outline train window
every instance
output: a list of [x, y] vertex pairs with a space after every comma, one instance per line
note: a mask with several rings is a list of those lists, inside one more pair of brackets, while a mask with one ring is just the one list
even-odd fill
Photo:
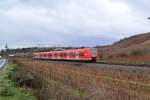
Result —
[[60, 53], [61, 58], [63, 55], [63, 53]]
[[79, 56], [79, 53], [76, 53], [75, 56]]
[[74, 53], [74, 56], [76, 56], [76, 53]]
[[64, 56], [67, 56], [67, 53], [64, 53]]
[[62, 53], [62, 56], [67, 56], [67, 53]]
[[72, 53], [72, 56], [74, 56], [74, 53]]
[[81, 52], [80, 51], [79, 56], [84, 56], [84, 54], [85, 53]]
[[72, 53], [69, 53], [69, 56], [72, 56]]
[[49, 57], [53, 56], [51, 55], [53, 54], [48, 54]]
[[73, 57], [77, 55], [74, 53], [68, 53], [70, 54], [68, 55]]
[[54, 56], [58, 56], [58, 54], [56, 53], [54, 53]]

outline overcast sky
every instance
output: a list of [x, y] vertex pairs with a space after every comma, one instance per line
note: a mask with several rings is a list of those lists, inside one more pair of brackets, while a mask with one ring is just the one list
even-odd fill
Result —
[[0, 47], [4, 49], [6, 42], [8, 45], [8, 47], [16, 47], [39, 46], [88, 46], [103, 45], [110, 44], [122, 38], [141, 33], [150, 31], [150, 21], [146, 18], [150, 16], [150, 0], [0, 0]]

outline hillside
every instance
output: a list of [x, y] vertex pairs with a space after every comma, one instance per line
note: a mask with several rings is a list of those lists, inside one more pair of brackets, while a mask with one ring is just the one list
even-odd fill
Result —
[[145, 34], [141, 34], [133, 36], [132, 36], [128, 38], [123, 39], [118, 42], [114, 43], [113, 46], [117, 46], [121, 48], [123, 48], [134, 47], [142, 44], [143, 45], [147, 44], [147, 42], [150, 43], [150, 33], [143, 33]]
[[[104, 53], [106, 58], [109, 59], [116, 59], [125, 58], [129, 60], [129, 58], [133, 57], [137, 59], [138, 57], [142, 57], [139, 59], [142, 61], [144, 60], [142, 59], [145, 59], [145, 58], [142, 58], [143, 57], [147, 56], [146, 57], [146, 59], [147, 60], [149, 60], [150, 58], [150, 32], [148, 33], [144, 33], [133, 36], [123, 39], [122, 39], [119, 41], [109, 46], [104, 46], [106, 47], [99, 48], [99, 51]], [[148, 56], [148, 59], [147, 58]]]

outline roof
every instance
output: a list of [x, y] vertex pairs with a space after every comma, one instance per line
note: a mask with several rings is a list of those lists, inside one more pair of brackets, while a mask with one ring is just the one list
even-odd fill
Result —
[[35, 54], [40, 54], [53, 52], [60, 52], [67, 51], [80, 50], [90, 49], [92, 48], [75, 48], [77, 49], [72, 49], [59, 51], [52, 51], [44, 52], [32, 53]]

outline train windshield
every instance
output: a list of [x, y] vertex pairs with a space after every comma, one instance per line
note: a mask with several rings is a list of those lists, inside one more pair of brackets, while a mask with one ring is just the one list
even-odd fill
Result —
[[96, 48], [92, 48], [92, 56], [97, 56], [97, 49]]

